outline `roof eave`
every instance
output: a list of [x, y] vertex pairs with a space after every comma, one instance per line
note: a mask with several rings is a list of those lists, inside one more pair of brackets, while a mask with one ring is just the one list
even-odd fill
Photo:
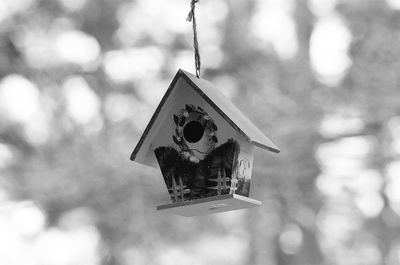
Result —
[[279, 148], [275, 147], [271, 147], [260, 143], [255, 141], [251, 141], [252, 144], [260, 148], [276, 153], [280, 153], [282, 151]]

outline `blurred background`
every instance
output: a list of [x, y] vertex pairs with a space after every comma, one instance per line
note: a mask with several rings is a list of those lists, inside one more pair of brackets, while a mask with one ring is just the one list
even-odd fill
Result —
[[264, 131], [283, 151], [277, 155], [257, 149], [251, 197], [263, 202], [262, 207], [193, 218], [187, 218], [159, 213], [154, 208], [169, 201], [160, 171], [130, 162], [129, 156], [178, 68], [194, 72], [191, 23], [185, 21], [190, 8], [189, 0], [162, 1], [158, 0], [0, 0], [0, 265], [167, 265], [186, 264], [351, 265], [400, 265], [400, 0], [201, 0], [196, 9], [202, 65], [202, 77], [211, 81]]

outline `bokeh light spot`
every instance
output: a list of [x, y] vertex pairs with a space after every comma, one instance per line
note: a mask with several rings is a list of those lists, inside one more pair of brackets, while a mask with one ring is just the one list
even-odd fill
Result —
[[144, 48], [132, 48], [124, 50], [118, 50], [107, 52], [103, 62], [103, 66], [106, 73], [110, 79], [118, 83], [122, 83], [134, 80], [139, 80], [148, 77], [154, 77], [160, 70], [164, 61], [164, 56], [158, 47], [146, 47]]
[[0, 85], [0, 109], [8, 114], [6, 115], [15, 121], [24, 123], [28, 121], [33, 118], [35, 114], [39, 111], [39, 92], [36, 86], [30, 81], [24, 77], [16, 74], [12, 74], [7, 76], [1, 80]]
[[63, 90], [66, 98], [67, 106], [67, 110], [72, 119], [76, 122], [80, 124], [84, 124], [88, 123], [98, 116], [100, 108], [100, 102], [96, 94], [92, 90], [87, 83], [83, 78], [78, 76], [68, 78], [63, 85]]
[[74, 63], [80, 65], [86, 65], [96, 60], [100, 54], [100, 46], [96, 39], [92, 36], [81, 31], [75, 30], [62, 31], [56, 38], [54, 45], [55, 50], [59, 57], [63, 60], [68, 63]]
[[322, 83], [333, 86], [338, 85], [341, 81], [352, 62], [348, 55], [348, 49], [351, 42], [352, 36], [349, 30], [340, 17], [332, 15], [332, 16], [322, 18], [318, 20], [313, 31], [310, 42], [310, 57], [312, 65], [317, 74], [317, 76]]
[[280, 58], [284, 60], [290, 59], [294, 57], [298, 50], [298, 44], [296, 27], [292, 15], [293, 1], [276, 1], [270, 0], [268, 1], [257, 1], [257, 10], [252, 19], [250, 29], [252, 33], [258, 41], [252, 42], [255, 44], [259, 43], [261, 48], [265, 49], [265, 43], [270, 43]]
[[[10, 147], [0, 142], [0, 169], [2, 168], [6, 168], [13, 160], [14, 156], [12, 151]], [[1, 189], [0, 191], [1, 193]], [[0, 200], [1, 202], [1, 198]]]
[[287, 254], [293, 254], [297, 253], [302, 245], [303, 241], [303, 235], [302, 231], [298, 225], [293, 224], [284, 228], [284, 229], [280, 235], [279, 238], [280, 247], [283, 252]]

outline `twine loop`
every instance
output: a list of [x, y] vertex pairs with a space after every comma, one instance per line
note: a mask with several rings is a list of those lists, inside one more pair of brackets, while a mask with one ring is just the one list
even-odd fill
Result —
[[195, 4], [199, 2], [201, 0], [191, 0], [190, 6], [191, 6], [188, 16], [186, 20], [189, 22], [192, 22], [193, 28], [193, 42], [195, 61], [195, 67], [196, 75], [199, 79], [200, 77], [200, 69], [201, 65], [199, 47], [197, 37], [197, 28], [195, 14]]

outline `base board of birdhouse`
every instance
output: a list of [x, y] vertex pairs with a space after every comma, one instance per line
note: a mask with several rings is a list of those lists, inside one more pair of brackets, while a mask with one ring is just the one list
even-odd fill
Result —
[[169, 204], [157, 206], [157, 210], [166, 212], [171, 214], [189, 217], [222, 212], [249, 208], [261, 205], [261, 202], [253, 199], [235, 194], [228, 194], [224, 195], [216, 196], [205, 198], [189, 201], [180, 202]]

